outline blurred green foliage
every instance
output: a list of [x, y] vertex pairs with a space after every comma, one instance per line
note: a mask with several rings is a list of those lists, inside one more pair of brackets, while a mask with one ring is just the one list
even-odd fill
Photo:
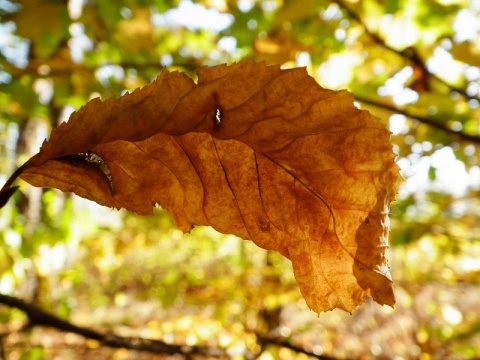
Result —
[[[180, 234], [167, 214], [158, 209], [152, 217], [140, 218], [135, 215], [103, 209], [68, 194], [32, 188], [20, 182], [20, 190], [0, 214], [0, 293], [16, 295], [77, 324], [125, 335], [159, 339], [169, 342], [225, 347], [234, 359], [262, 353], [262, 358], [307, 358], [304, 354], [259, 341], [259, 336], [281, 337], [312, 353], [341, 358], [454, 359], [474, 358], [480, 351], [480, 315], [478, 309], [480, 262], [480, 170], [479, 166], [480, 118], [480, 7], [476, 1], [452, 0], [325, 1], [321, 0], [228, 0], [176, 1], [148, 0], [98, 1], [28, 0], [13, 2], [0, 0], [0, 172], [4, 180], [37, 149], [50, 130], [93, 97], [108, 99], [147, 84], [165, 67], [192, 75], [198, 67], [251, 59], [287, 67], [304, 66], [325, 88], [346, 88], [354, 93], [359, 105], [380, 117], [391, 128], [393, 144], [406, 181], [392, 209], [391, 260], [398, 304], [394, 310], [369, 303], [350, 315], [335, 311], [318, 317], [307, 310], [296, 287], [289, 263], [275, 253], [266, 252], [245, 241], [201, 227], [188, 234]], [[24, 329], [26, 318], [21, 311], [0, 307], [0, 356], [18, 359], [88, 358], [129, 359], [155, 358], [150, 354], [102, 348], [98, 343], [46, 329]]]

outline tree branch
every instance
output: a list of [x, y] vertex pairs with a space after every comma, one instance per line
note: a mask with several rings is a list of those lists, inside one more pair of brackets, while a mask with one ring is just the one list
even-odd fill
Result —
[[472, 96], [467, 94], [466, 90], [455, 86], [447, 82], [430, 71], [428, 69], [415, 48], [410, 47], [400, 51], [390, 46], [377, 34], [371, 31], [356, 12], [355, 12], [346, 5], [343, 0], [333, 0], [338, 6], [344, 10], [349, 17], [361, 25], [364, 29], [366, 34], [368, 34], [377, 44], [386, 49], [397, 54], [421, 69], [423, 73], [433, 78], [449, 88], [452, 91], [457, 92], [469, 100], [478, 100], [479, 96]]
[[480, 145], [480, 137], [466, 133], [461, 131], [456, 131], [452, 129], [437, 121], [435, 121], [430, 118], [416, 115], [409, 112], [403, 109], [398, 108], [391, 105], [372, 100], [361, 96], [355, 95], [355, 99], [360, 102], [374, 106], [400, 114], [413, 119], [442, 131], [446, 132], [453, 135], [457, 136], [463, 140], [472, 142]]
[[[0, 293], [0, 303], [23, 311], [27, 316], [29, 320], [27, 327], [40, 326], [50, 327], [65, 332], [69, 332], [77, 334], [89, 339], [96, 340], [104, 346], [115, 348], [123, 348], [131, 350], [148, 352], [156, 354], [171, 355], [180, 354], [187, 357], [192, 356], [201, 356], [209, 358], [222, 358], [226, 359], [230, 358], [226, 351], [218, 348], [168, 344], [162, 341], [140, 338], [118, 336], [114, 334], [104, 334], [88, 328], [78, 326], [64, 320], [18, 298]], [[292, 344], [281, 338], [275, 338], [265, 337], [257, 333], [256, 334], [258, 341], [265, 346], [272, 345], [287, 348], [296, 352], [301, 353], [320, 360], [338, 360], [338, 359], [326, 356], [318, 355], [303, 348]]]
[[80, 327], [46, 312], [18, 298], [2, 294], [0, 294], [0, 303], [23, 311], [28, 317], [30, 322], [29, 326], [43, 326], [55, 328], [62, 331], [74, 333], [99, 342], [104, 346], [115, 348], [124, 348], [139, 351], [145, 351], [157, 354], [172, 355], [179, 354], [187, 356], [198, 355], [213, 358], [230, 358], [225, 350], [217, 348], [168, 344], [162, 341], [130, 337], [123, 337], [112, 334], [104, 334], [88, 328]]

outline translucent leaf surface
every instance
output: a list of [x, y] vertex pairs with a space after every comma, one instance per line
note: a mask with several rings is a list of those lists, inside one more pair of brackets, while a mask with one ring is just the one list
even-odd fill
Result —
[[49, 141], [44, 143], [40, 152], [24, 165], [23, 179], [35, 186], [50, 187], [72, 192], [106, 206], [124, 208], [142, 215], [150, 214], [156, 202], [170, 212], [181, 230], [188, 231], [195, 225], [209, 225], [222, 232], [253, 240], [260, 247], [278, 251], [292, 261], [297, 281], [309, 306], [317, 312], [340, 308], [351, 312], [369, 296], [381, 304], [394, 305], [391, 277], [385, 254], [388, 247], [388, 210], [401, 180], [389, 139], [390, 133], [375, 117], [353, 106], [353, 96], [345, 91], [335, 92], [321, 88], [302, 68], [285, 70], [247, 61], [230, 66], [205, 67], [198, 70], [198, 85], [181, 73], [164, 70], [152, 84], [127, 95], [104, 102], [94, 99], [53, 132]]

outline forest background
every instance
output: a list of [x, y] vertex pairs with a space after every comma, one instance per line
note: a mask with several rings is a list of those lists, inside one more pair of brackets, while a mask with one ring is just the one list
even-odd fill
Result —
[[[0, 213], [0, 302], [7, 306], [0, 306], [0, 359], [146, 359], [183, 358], [190, 351], [200, 358], [207, 356], [271, 359], [311, 358], [412, 359], [473, 359], [480, 351], [479, 275], [480, 271], [480, 170], [478, 161], [480, 138], [480, 1], [448, 0], [321, 1], [241, 0], [168, 1], [156, 0], [91, 1], [83, 0], [29, 0], [17, 2], [2, 0], [0, 4], [0, 175], [5, 181], [14, 169], [35, 153], [50, 131], [91, 98], [119, 96], [151, 82], [164, 67], [182, 71], [195, 78], [196, 68], [249, 59], [288, 67], [305, 66], [318, 83], [327, 88], [353, 91], [358, 106], [378, 116], [392, 131], [392, 141], [405, 181], [391, 210], [392, 229], [389, 255], [397, 300], [395, 309], [368, 302], [351, 315], [338, 310], [317, 316], [307, 308], [295, 282], [289, 262], [276, 253], [258, 249], [253, 243], [199, 227], [187, 235], [176, 229], [170, 216], [158, 208], [154, 216], [144, 217], [100, 207], [75, 196], [19, 183], [20, 190]], [[38, 308], [81, 327], [93, 329], [86, 337], [66, 331], [67, 324], [38, 316]], [[95, 338], [95, 334], [116, 334], [109, 337]]]

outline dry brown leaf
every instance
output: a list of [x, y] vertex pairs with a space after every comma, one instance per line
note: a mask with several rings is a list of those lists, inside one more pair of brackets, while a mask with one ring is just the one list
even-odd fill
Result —
[[354, 107], [352, 95], [345, 91], [335, 92], [321, 88], [302, 68], [283, 70], [279, 67], [250, 62], [244, 62], [229, 66], [203, 67], [198, 72], [198, 85], [183, 74], [164, 70], [152, 84], [127, 95], [104, 102], [94, 99], [53, 132], [50, 140], [44, 143], [40, 152], [25, 164], [21, 177], [32, 185], [72, 192], [106, 206], [126, 209], [143, 215], [151, 214], [156, 202], [170, 212], [181, 230], [188, 231], [195, 225], [209, 225], [222, 232], [253, 240], [259, 247], [278, 251], [292, 261], [296, 279], [309, 306], [317, 312], [338, 308], [351, 312], [369, 296], [381, 304], [394, 305], [391, 277], [385, 254], [388, 247], [388, 210], [401, 180], [389, 140], [390, 132], [373, 116]]

